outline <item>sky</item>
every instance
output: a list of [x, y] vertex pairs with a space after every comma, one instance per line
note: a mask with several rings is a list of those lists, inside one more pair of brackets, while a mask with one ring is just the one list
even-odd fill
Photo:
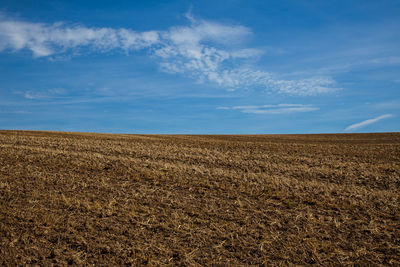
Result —
[[290, 1], [205, 0], [201, 1], [60, 1], [36, 1], [0, 0], [0, 129], [8, 129], [151, 134], [275, 134], [308, 133], [400, 132], [400, 0], [327, 1], [296, 0]]

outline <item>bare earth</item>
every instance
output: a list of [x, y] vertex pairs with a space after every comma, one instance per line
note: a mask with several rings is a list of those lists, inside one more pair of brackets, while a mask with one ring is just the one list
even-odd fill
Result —
[[400, 133], [322, 135], [213, 136], [120, 135], [77, 133], [16, 131], [0, 131], [0, 265], [7, 265], [118, 265], [198, 265], [287, 265], [294, 264], [341, 265], [345, 264], [366, 265], [400, 265]]

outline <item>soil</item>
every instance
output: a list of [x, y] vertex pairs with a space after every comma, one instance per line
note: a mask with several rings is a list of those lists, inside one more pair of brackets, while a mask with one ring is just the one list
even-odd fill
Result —
[[203, 266], [292, 265], [400, 265], [400, 133], [308, 135], [274, 135], [240, 136], [135, 135], [21, 131], [0, 131], [0, 264], [9, 266], [20, 265], [89, 265], [104, 266], [123, 265], [134, 266], [153, 265]]

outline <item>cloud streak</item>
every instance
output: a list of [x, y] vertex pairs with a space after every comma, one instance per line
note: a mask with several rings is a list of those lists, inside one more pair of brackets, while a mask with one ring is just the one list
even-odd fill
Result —
[[148, 47], [158, 42], [159, 35], [156, 31], [138, 32], [126, 29], [98, 28], [89, 28], [77, 25], [73, 26], [69, 26], [62, 23], [55, 23], [50, 25], [41, 23], [33, 23], [14, 20], [8, 20], [0, 16], [0, 50], [11, 49], [15, 51], [26, 49], [32, 51], [34, 57], [43, 57], [67, 52], [71, 49], [76, 48], [88, 47], [94, 50], [102, 52], [118, 48], [126, 50], [136, 49], [136, 50]]
[[356, 123], [349, 126], [345, 128], [345, 131], [351, 131], [356, 130], [375, 123], [381, 120], [393, 117], [393, 115], [391, 114], [387, 114], [379, 116], [378, 117], [362, 121], [363, 122]]
[[294, 95], [314, 95], [337, 90], [336, 83], [331, 77], [308, 77], [303, 79], [291, 80], [280, 79], [277, 75], [271, 72], [258, 70], [245, 64], [248, 60], [260, 57], [264, 51], [254, 48], [242, 46], [254, 33], [248, 28], [241, 25], [230, 25], [196, 19], [189, 13], [188, 18], [190, 22], [188, 25], [172, 27], [163, 31], [156, 30], [141, 32], [123, 28], [90, 28], [79, 25], [70, 25], [58, 22], [53, 24], [35, 23], [12, 19], [0, 15], [0, 52], [8, 50], [16, 52], [22, 50], [30, 50], [35, 58], [42, 57], [47, 57], [59, 54], [73, 54], [80, 50], [99, 53], [105, 53], [112, 50], [118, 50], [128, 53], [132, 51], [145, 50], [159, 65], [163, 72], [182, 75], [196, 80], [201, 83], [210, 83], [230, 90], [245, 89], [252, 89]]
[[277, 104], [275, 105], [247, 105], [243, 106], [221, 107], [217, 107], [217, 109], [224, 110], [239, 110], [243, 113], [258, 114], [288, 114], [302, 112], [307, 112], [319, 110], [319, 108], [310, 105], [296, 104]]
[[32, 90], [22, 91], [16, 91], [13, 93], [21, 95], [26, 99], [33, 100], [37, 100], [54, 98], [58, 98], [65, 94], [65, 90], [62, 88], [55, 88], [51, 89], [43, 91]]

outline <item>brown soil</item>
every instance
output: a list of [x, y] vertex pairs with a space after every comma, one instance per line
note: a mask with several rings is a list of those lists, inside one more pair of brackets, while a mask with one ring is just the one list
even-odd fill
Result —
[[0, 131], [0, 264], [5, 265], [157, 265], [305, 265], [400, 265], [400, 133], [368, 134], [314, 135], [216, 136], [121, 135], [77, 133], [15, 131]]

